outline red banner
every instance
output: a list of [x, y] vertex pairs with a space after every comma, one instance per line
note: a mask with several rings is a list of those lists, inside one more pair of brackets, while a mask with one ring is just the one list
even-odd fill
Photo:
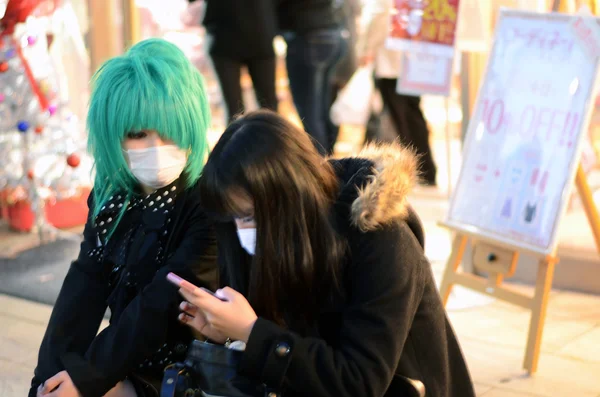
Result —
[[393, 38], [403, 39], [453, 46], [454, 44], [459, 5], [459, 0], [395, 0], [391, 26], [390, 36]]
[[455, 40], [460, 0], [394, 0], [394, 8], [392, 12], [389, 36], [385, 45], [390, 49], [404, 52], [401, 69], [401, 73], [398, 79], [397, 92], [402, 94], [413, 95], [431, 94], [448, 96], [450, 92]]

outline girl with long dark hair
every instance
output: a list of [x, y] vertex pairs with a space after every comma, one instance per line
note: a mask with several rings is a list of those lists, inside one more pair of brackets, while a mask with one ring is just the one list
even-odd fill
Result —
[[226, 130], [210, 156], [200, 180], [201, 205], [220, 219], [217, 228], [221, 288], [216, 293], [223, 301], [198, 288], [192, 291], [180, 290], [186, 299], [180, 319], [216, 343], [229, 339], [247, 343], [239, 369], [240, 374], [287, 396], [399, 396], [399, 378], [406, 377], [421, 381], [431, 397], [474, 397], [471, 380], [457, 340], [448, 321], [423, 249], [424, 237], [420, 221], [407, 202], [407, 194], [416, 181], [417, 158], [408, 150], [395, 146], [368, 148], [356, 158], [329, 161], [319, 155], [306, 134], [275, 113], [263, 111], [249, 114], [233, 122]]

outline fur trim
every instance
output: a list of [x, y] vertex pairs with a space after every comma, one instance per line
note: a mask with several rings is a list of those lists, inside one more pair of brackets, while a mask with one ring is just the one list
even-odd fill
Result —
[[408, 213], [408, 207], [407, 196], [418, 180], [418, 158], [412, 150], [395, 143], [389, 144], [367, 145], [356, 157], [370, 160], [375, 164], [371, 180], [366, 186], [359, 190], [358, 196], [352, 204], [351, 213], [351, 222], [362, 231], [372, 230], [397, 218], [405, 218]]

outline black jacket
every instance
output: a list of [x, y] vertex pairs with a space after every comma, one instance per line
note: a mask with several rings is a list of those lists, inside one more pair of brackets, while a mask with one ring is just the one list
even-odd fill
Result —
[[344, 0], [272, 0], [277, 2], [277, 15], [280, 32], [292, 32], [300, 34], [316, 30], [329, 29], [343, 26], [344, 17]]
[[[126, 230], [142, 233], [138, 241], [155, 246], [155, 241], [145, 237], [153, 233], [152, 226], [166, 207], [154, 202], [141, 201], [162, 210], [153, 212], [148, 207], [143, 210], [126, 212], [112, 237], [106, 241], [104, 231], [107, 223], [112, 221], [113, 215], [101, 213], [105, 220], [93, 219], [91, 213], [85, 228], [79, 256], [71, 265], [53, 310], [39, 353], [38, 361], [29, 396], [35, 396], [38, 385], [62, 370], [67, 370], [77, 388], [84, 397], [101, 397], [117, 383], [143, 367], [145, 361], [155, 356], [157, 351], [165, 350], [165, 358], [155, 363], [154, 368], [165, 365], [170, 356], [174, 362], [184, 357], [192, 335], [188, 328], [178, 322], [178, 306], [181, 300], [176, 288], [165, 279], [170, 271], [199, 284], [214, 289], [216, 281], [216, 246], [213, 227], [199, 206], [199, 193], [196, 188], [184, 189], [181, 184], [167, 220], [169, 233], [159, 229], [155, 235], [164, 235], [164, 249], [140, 263], [134, 276], [129, 273], [131, 269], [125, 268], [118, 284], [111, 281], [116, 271], [115, 264], [100, 252], [108, 252], [111, 244], [120, 244]], [[97, 335], [98, 329], [108, 305], [112, 311], [110, 325]], [[130, 256], [142, 251], [148, 251], [148, 247], [130, 247]], [[154, 381], [162, 378], [162, 368], [157, 368]], [[161, 204], [166, 203], [173, 194], [166, 192]], [[93, 209], [91, 194], [87, 205]], [[120, 208], [121, 203], [115, 201], [114, 209]], [[104, 207], [114, 207], [110, 202]], [[143, 200], [153, 199], [153, 195]]]
[[251, 59], [274, 58], [273, 41], [277, 32], [275, 9], [275, 0], [206, 0], [206, 5], [203, 23], [207, 31], [208, 51], [212, 56], [218, 56], [243, 61]]
[[[386, 148], [368, 149], [357, 158], [332, 161], [341, 182], [341, 190], [333, 211], [341, 233], [347, 240], [350, 251], [349, 258], [343, 265], [346, 297], [323, 307], [316, 327], [307, 332], [294, 329], [284, 329], [264, 318], [258, 319], [251, 333], [240, 369], [241, 374], [277, 389], [283, 387], [285, 396], [362, 397], [402, 397], [394, 391], [396, 374], [420, 380], [425, 384], [427, 395], [434, 397], [475, 397], [472, 382], [458, 342], [449, 322], [436, 287], [430, 265], [424, 254], [424, 233], [419, 219], [406, 203], [406, 195], [416, 179], [417, 161], [411, 152], [390, 146]], [[245, 261], [247, 265], [250, 259], [237, 244], [234, 225], [219, 224], [217, 230], [218, 242], [234, 241], [236, 246], [219, 248], [220, 262]], [[222, 285], [228, 282], [227, 272], [222, 272]]]

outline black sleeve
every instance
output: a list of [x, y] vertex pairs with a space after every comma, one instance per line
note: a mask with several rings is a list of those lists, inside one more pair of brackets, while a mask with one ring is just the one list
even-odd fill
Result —
[[384, 394], [391, 382], [423, 293], [423, 268], [428, 265], [421, 248], [406, 224], [402, 222], [367, 233], [355, 233], [349, 240], [353, 259], [349, 269], [349, 299], [343, 313], [338, 345], [334, 348], [321, 339], [303, 337], [283, 329], [269, 321], [259, 318], [252, 330], [240, 370], [247, 375], [259, 379], [268, 386], [276, 388], [283, 384], [290, 390], [302, 395], [348, 397], [353, 396], [378, 397]]
[[214, 229], [202, 210], [198, 207], [190, 213], [185, 214], [187, 229], [182, 233], [183, 239], [174, 254], [156, 274], [152, 282], [145, 287], [139, 295], [135, 297], [122, 314], [118, 322], [112, 324], [102, 331], [91, 343], [85, 354], [75, 351], [71, 352], [63, 357], [64, 366], [82, 395], [86, 397], [101, 397], [135, 368], [145, 358], [157, 350], [166, 341], [168, 325], [174, 321], [169, 316], [181, 301], [177, 288], [168, 282], [166, 277], [169, 272], [173, 272], [202, 286], [211, 287], [216, 284], [216, 267]]
[[54, 306], [40, 349], [29, 396], [35, 396], [38, 386], [43, 382], [57, 373], [65, 369], [60, 357], [69, 352], [84, 354], [97, 333], [107, 306], [106, 301], [109, 291], [105, 272], [93, 256], [93, 252], [97, 247], [97, 235], [93, 225], [92, 213], [93, 205], [93, 191], [88, 198], [89, 215], [84, 230], [79, 256], [71, 265]]

